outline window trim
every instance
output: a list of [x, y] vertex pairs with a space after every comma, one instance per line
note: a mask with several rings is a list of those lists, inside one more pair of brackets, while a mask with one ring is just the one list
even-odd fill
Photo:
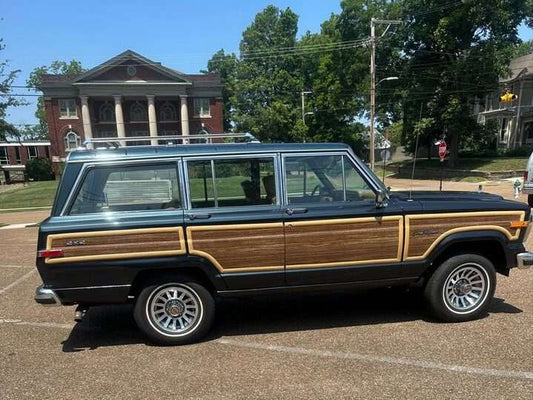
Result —
[[[77, 108], [77, 103], [75, 98], [59, 98], [58, 101], [59, 119], [78, 119]], [[69, 107], [65, 107], [67, 111], [66, 115], [62, 115], [61, 107], [62, 109], [61, 103], [63, 102], [72, 102], [74, 105], [74, 113], [72, 114], [70, 113], [70, 109]]]
[[[27, 148], [27, 154], [28, 160], [34, 159], [39, 157], [39, 154], [37, 146], [33, 145], [25, 147]], [[35, 155], [33, 157], [30, 153], [30, 149], [32, 149], [35, 151]]]
[[[285, 158], [290, 157], [308, 157], [313, 156], [317, 157], [322, 156], [345, 156], [348, 158], [352, 165], [372, 191], [376, 194], [379, 189], [374, 182], [363, 169], [359, 167], [358, 163], [351, 157], [351, 153], [347, 151], [331, 151], [326, 152], [313, 152], [315, 153], [304, 152], [283, 153], [281, 156], [282, 171], [283, 187], [283, 205], [287, 207], [291, 205], [288, 200], [288, 195], [285, 165], [286, 165]], [[330, 204], [348, 204], [353, 205], [358, 203], [354, 202], [346, 202], [346, 186], [344, 166], [344, 157], [342, 157], [343, 177], [343, 189], [344, 193], [343, 196], [344, 200], [324, 203], [320, 203], [325, 205]], [[312, 204], [316, 205], [318, 203], [297, 203], [300, 204]]]
[[106, 211], [106, 215], [111, 215], [147, 212], [147, 213], [160, 212], [176, 212], [183, 213], [184, 209], [185, 201], [183, 184], [180, 184], [183, 178], [181, 165], [182, 161], [180, 157], [165, 159], [160, 161], [152, 159], [144, 160], [138, 160], [134, 162], [130, 160], [124, 161], [108, 161], [96, 163], [90, 163], [84, 164], [77, 177], [60, 212], [59, 216], [64, 217], [82, 217], [90, 215], [102, 215], [102, 212], [70, 215], [71, 210], [75, 200], [79, 193], [88, 173], [94, 168], [118, 166], [116, 167], [139, 166], [139, 163], [157, 166], [166, 165], [172, 165], [176, 168], [178, 180], [180, 199], [180, 207], [173, 210], [164, 210], [159, 209], [149, 210], [115, 211]]
[[0, 156], [0, 165], [9, 165], [9, 155], [7, 149], [7, 147], [0, 147], [0, 151], [2, 151], [4, 155], [2, 156]]
[[[183, 157], [184, 178], [183, 186], [187, 196], [186, 211], [209, 210], [231, 210], [245, 208], [248, 210], [259, 208], [260, 209], [267, 209], [278, 208], [282, 205], [281, 198], [281, 184], [278, 173], [280, 170], [280, 166], [279, 153], [258, 153], [254, 154], [226, 155], [220, 155], [211, 157], [201, 156], [197, 156]], [[218, 159], [253, 159], [255, 158], [272, 158], [273, 160], [275, 182], [276, 190], [276, 204], [247, 205], [231, 206], [217, 207], [218, 199], [216, 193], [216, 179], [214, 167], [214, 161]], [[188, 161], [211, 161], [213, 185], [213, 189], [215, 201], [215, 206], [213, 207], [192, 208], [192, 204], [190, 192]]]

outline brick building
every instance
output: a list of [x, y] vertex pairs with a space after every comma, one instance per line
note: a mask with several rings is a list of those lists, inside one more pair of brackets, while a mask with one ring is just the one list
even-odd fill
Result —
[[30, 140], [26, 141], [4, 141], [0, 142], [0, 184], [9, 183], [12, 181], [21, 181], [25, 180], [25, 166], [28, 160], [39, 157], [50, 158], [50, 142], [46, 141]]
[[52, 161], [57, 162], [63, 161], [67, 152], [79, 146], [87, 138], [113, 138], [147, 136], [155, 138], [145, 142], [125, 142], [126, 145], [139, 144], [155, 145], [166, 143], [158, 137], [167, 136], [223, 133], [223, 122], [222, 85], [218, 76], [213, 74], [185, 74], [150, 60], [132, 51], [128, 50], [78, 76], [68, 77], [61, 75], [44, 75], [38, 88], [43, 92], [51, 145]]

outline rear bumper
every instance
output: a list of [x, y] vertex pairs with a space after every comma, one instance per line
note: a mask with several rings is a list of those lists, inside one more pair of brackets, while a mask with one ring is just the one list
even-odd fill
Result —
[[36, 290], [34, 300], [39, 304], [46, 306], [58, 306], [62, 304], [57, 294], [54, 290], [45, 288], [41, 284]]
[[522, 189], [522, 193], [527, 194], [533, 194], [533, 185], [529, 184], [524, 184]]
[[517, 267], [520, 269], [527, 269], [532, 267], [533, 265], [533, 253], [529, 252], [521, 252], [523, 253], [518, 253], [516, 257], [517, 261]]

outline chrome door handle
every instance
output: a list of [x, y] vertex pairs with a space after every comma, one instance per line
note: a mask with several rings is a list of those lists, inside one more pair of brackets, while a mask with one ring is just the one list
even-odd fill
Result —
[[209, 219], [211, 216], [211, 214], [205, 213], [195, 213], [193, 214], [187, 214], [187, 215], [190, 220], [201, 219]]
[[307, 213], [308, 209], [306, 208], [287, 208], [285, 211], [288, 215], [299, 214]]

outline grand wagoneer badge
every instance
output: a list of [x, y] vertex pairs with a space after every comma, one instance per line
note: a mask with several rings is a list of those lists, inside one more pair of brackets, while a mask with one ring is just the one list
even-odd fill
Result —
[[69, 240], [65, 242], [66, 246], [82, 246], [87, 244], [85, 239], [72, 239], [74, 240]]

